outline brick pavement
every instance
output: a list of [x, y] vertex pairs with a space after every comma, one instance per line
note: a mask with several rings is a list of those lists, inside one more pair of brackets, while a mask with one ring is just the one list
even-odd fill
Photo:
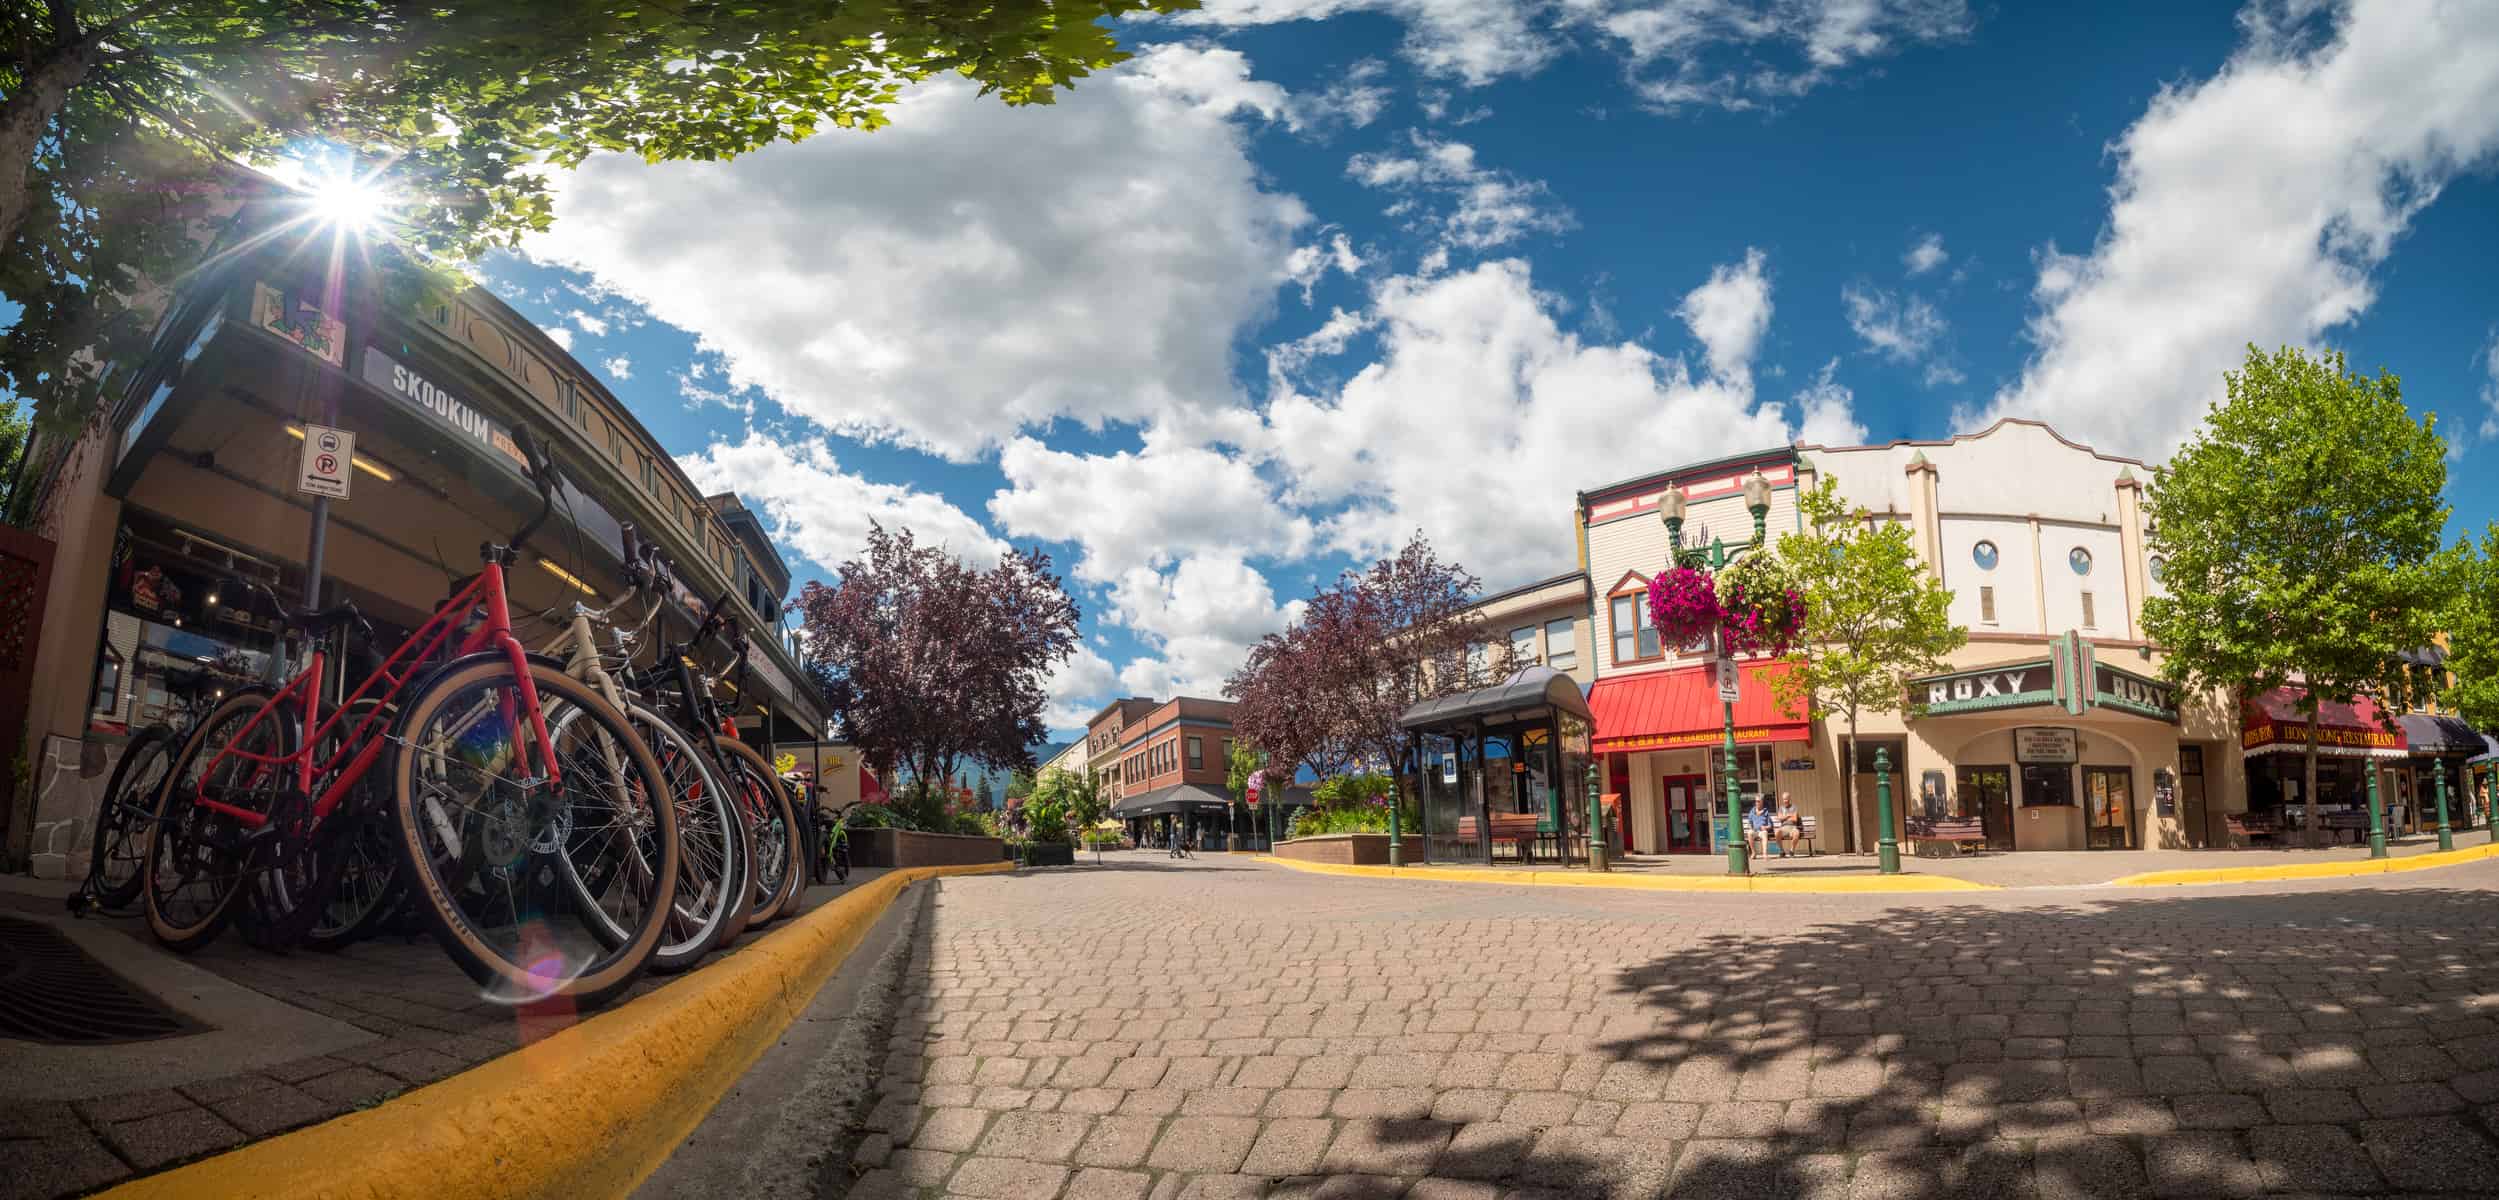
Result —
[[1188, 864], [1130, 857], [1103, 868], [947, 881], [909, 975], [847, 1191], [862, 1198], [934, 1193], [1003, 1197], [1408, 1196], [2227, 1196], [2273, 1194], [2499, 1195], [2499, 864], [2413, 876], [2171, 892], [1956, 893], [1946, 897], [1741, 896], [1595, 892], [1314, 876], [1213, 856]]

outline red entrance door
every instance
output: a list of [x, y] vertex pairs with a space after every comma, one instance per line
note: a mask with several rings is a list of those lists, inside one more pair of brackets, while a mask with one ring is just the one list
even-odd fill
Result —
[[1709, 853], [1710, 821], [1709, 792], [1705, 775], [1664, 776], [1661, 783], [1666, 851], [1670, 853]]

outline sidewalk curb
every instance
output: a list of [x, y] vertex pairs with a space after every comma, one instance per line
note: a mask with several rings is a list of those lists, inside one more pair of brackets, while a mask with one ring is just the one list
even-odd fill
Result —
[[2267, 866], [2179, 869], [2140, 873], [2111, 880], [2111, 886], [2142, 887], [2297, 880], [2364, 876], [2440, 868], [2499, 857], [2499, 845], [2487, 845], [2463, 849], [2433, 852], [2396, 858]]
[[907, 885], [931, 877], [1011, 872], [1014, 863], [898, 869], [834, 898], [789, 924], [648, 994], [508, 1054], [375, 1107], [113, 1188], [108, 1197], [504, 1197], [624, 1196], [671, 1154], [753, 1062], [769, 1049]]
[[1724, 892], [1858, 894], [2002, 890], [1992, 885], [1948, 877], [1915, 875], [1867, 876], [1814, 879], [1769, 875], [1741, 876], [1655, 876], [1599, 874], [1582, 871], [1509, 871], [1474, 868], [1411, 868], [1322, 864], [1260, 855], [1258, 861], [1305, 872], [1375, 878], [1530, 886], [1558, 886], [1668, 892]]

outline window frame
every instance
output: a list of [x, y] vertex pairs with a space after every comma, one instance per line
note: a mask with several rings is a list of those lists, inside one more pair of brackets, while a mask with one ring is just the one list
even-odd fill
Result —
[[[1621, 666], [1665, 661], [1668, 651], [1662, 637], [1645, 611], [1646, 580], [1640, 579], [1637, 587], [1627, 586], [1631, 580], [1639, 579], [1636, 573], [1626, 577], [1625, 585], [1608, 594], [1609, 647], [1614, 665]], [[1621, 637], [1616, 603], [1629, 601], [1633, 618], [1633, 656], [1625, 657], [1621, 652]], [[1656, 651], [1651, 654], [1640, 654], [1640, 633], [1644, 629], [1656, 643]]]
[[1979, 615], [1980, 623], [1984, 625], [1998, 625], [1995, 589], [1992, 585], [1980, 585], [1978, 592]]
[[1186, 750], [1189, 770], [1202, 770], [1204, 766], [1203, 736], [1191, 736], [1186, 739]]
[[[1515, 665], [1529, 663], [1542, 664], [1545, 658], [1540, 649], [1540, 626], [1532, 623], [1527, 625], [1509, 629], [1509, 648]], [[1523, 647], [1521, 634], [1525, 635]]]
[[[1560, 671], [1575, 670], [1577, 665], [1577, 654], [1575, 620], [1569, 616], [1545, 621], [1542, 632], [1545, 648], [1543, 659], [1545, 665]], [[1558, 625], [1563, 632], [1560, 651], [1555, 650], [1555, 630]]]

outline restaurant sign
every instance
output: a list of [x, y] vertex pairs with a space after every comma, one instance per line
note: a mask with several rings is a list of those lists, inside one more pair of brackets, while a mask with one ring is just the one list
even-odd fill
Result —
[[[2322, 749], [2403, 754], [2407, 747], [2406, 735], [2399, 729], [2379, 729], [2321, 723], [2315, 730], [2315, 744]], [[2249, 750], [2275, 743], [2304, 746], [2310, 743], [2310, 729], [2304, 721], [2282, 722], [2267, 715], [2243, 728], [2242, 746]]]

